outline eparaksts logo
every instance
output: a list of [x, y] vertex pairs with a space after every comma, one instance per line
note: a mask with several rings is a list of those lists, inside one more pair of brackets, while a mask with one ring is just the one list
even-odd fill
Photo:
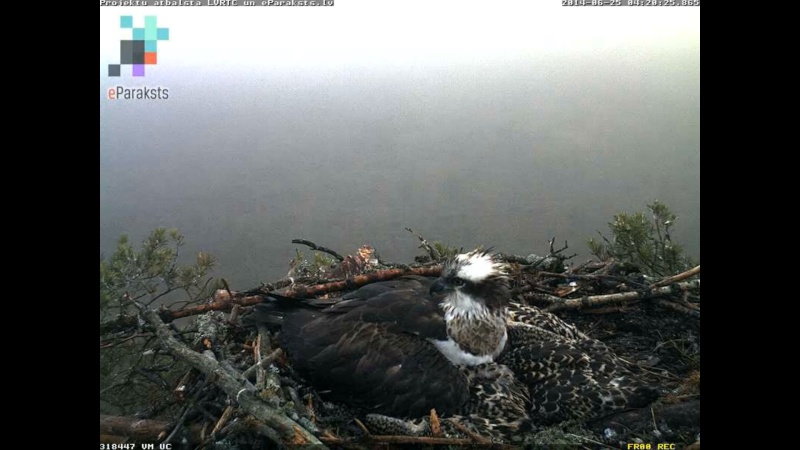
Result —
[[158, 28], [156, 16], [144, 16], [144, 28], [133, 27], [134, 21], [132, 16], [120, 16], [120, 25], [121, 29], [131, 29], [131, 40], [120, 40], [120, 64], [108, 64], [108, 77], [121, 77], [122, 66], [131, 66], [131, 75], [135, 77], [145, 77], [145, 68], [149, 65], [156, 65], [158, 60], [158, 41], [169, 41], [169, 28]]
[[[156, 16], [144, 16], [144, 27], [140, 28], [134, 27], [134, 21], [133, 16], [120, 16], [120, 28], [124, 30], [131, 30], [131, 40], [125, 39], [120, 40], [120, 64], [108, 64], [108, 77], [121, 77], [129, 74], [134, 77], [145, 77], [145, 67], [157, 65], [158, 60], [158, 41], [169, 41], [169, 28], [158, 28]], [[129, 87], [117, 85], [107, 88], [107, 100], [165, 100], [169, 98], [169, 89], [161, 86], [154, 87], [144, 86]]]
[[134, 99], [139, 100], [165, 100], [169, 98], [169, 89], [162, 87], [137, 87], [127, 88], [123, 86], [117, 86], [108, 89], [107, 94], [109, 100], [114, 100], [121, 99], [130, 100]]

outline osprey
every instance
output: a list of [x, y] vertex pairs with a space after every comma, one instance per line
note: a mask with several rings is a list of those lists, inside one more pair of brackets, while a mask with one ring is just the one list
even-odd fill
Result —
[[544, 424], [570, 419], [591, 420], [624, 409], [645, 406], [657, 398], [658, 390], [646, 384], [634, 373], [637, 369], [616, 356], [605, 344], [582, 333], [573, 325], [567, 323], [550, 313], [535, 308], [510, 301], [507, 331], [509, 336], [507, 347], [497, 361], [512, 369], [517, 379], [529, 389], [531, 419], [537, 423]]
[[[295, 368], [321, 392], [328, 391], [330, 398], [357, 406], [371, 412], [397, 417], [418, 417], [428, 414], [433, 407], [441, 414], [458, 414], [464, 410], [470, 396], [470, 386], [476, 386], [475, 378], [485, 380], [487, 371], [471, 373], [463, 368], [492, 362], [503, 350], [507, 341], [506, 312], [509, 299], [509, 282], [502, 263], [487, 251], [476, 250], [453, 258], [445, 262], [440, 279], [408, 275], [391, 281], [370, 284], [343, 296], [340, 302], [324, 309], [300, 309], [284, 315], [279, 341]], [[256, 313], [250, 320], [259, 321], [277, 313], [273, 304], [256, 305]]]
[[542, 423], [569, 418], [593, 418], [620, 409], [644, 405], [653, 399], [653, 390], [643, 386], [607, 347], [553, 315], [510, 300], [510, 282], [503, 263], [496, 256], [484, 250], [477, 250], [446, 260], [439, 279], [409, 275], [391, 281], [372, 283], [345, 295], [338, 302], [321, 310], [315, 304], [289, 299], [290, 313], [281, 308], [280, 302], [258, 305], [248, 320], [274, 322], [278, 316], [282, 325], [279, 341], [297, 371], [331, 399], [358, 407], [368, 412], [399, 418], [419, 418], [434, 408], [442, 415], [467, 415], [481, 430], [509, 434], [525, 428], [532, 422]]

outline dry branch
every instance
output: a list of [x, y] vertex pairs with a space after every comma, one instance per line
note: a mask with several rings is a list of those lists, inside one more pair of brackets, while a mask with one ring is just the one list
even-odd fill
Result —
[[700, 311], [695, 309], [691, 309], [684, 306], [678, 303], [663, 299], [657, 299], [657, 303], [660, 305], [685, 314], [695, 317], [700, 318]]
[[442, 259], [442, 255], [431, 245], [428, 242], [424, 237], [420, 235], [415, 232], [410, 228], [406, 227], [405, 230], [416, 236], [421, 242], [419, 248], [425, 249], [428, 253], [430, 257], [433, 261], [438, 261]]
[[578, 299], [568, 299], [548, 306], [545, 311], [552, 312], [562, 310], [596, 306], [616, 302], [623, 302], [669, 295], [688, 290], [699, 289], [700, 285], [699, 279], [694, 281], [679, 283], [653, 289], [647, 289], [640, 291], [635, 291], [613, 294], [590, 296], [583, 297]]
[[278, 348], [267, 356], [260, 360], [260, 361], [243, 372], [242, 374], [244, 378], [249, 378], [258, 368], [262, 368], [267, 365], [271, 363], [276, 359], [282, 355], [282, 349]]
[[435, 409], [431, 409], [430, 414], [430, 422], [431, 434], [435, 437], [439, 437], [442, 435], [441, 424], [438, 416]]
[[[100, 434], [105, 435], [120, 436], [129, 437], [135, 441], [146, 442], [157, 442], [159, 435], [166, 434], [174, 428], [174, 423], [151, 420], [144, 420], [132, 417], [113, 416], [100, 414]], [[194, 424], [187, 427], [188, 431], [187, 438], [191, 444], [196, 444], [201, 442], [202, 425], [198, 424]]]
[[343, 261], [345, 258], [335, 251], [325, 247], [319, 246], [312, 242], [304, 239], [293, 239], [291, 242], [295, 244], [299, 244], [307, 246], [313, 250], [318, 251], [329, 254], [335, 258], [339, 261]]
[[320, 448], [324, 445], [314, 436], [295, 422], [277, 410], [268, 406], [254, 394], [254, 387], [237, 372], [236, 376], [216, 361], [190, 349], [175, 338], [156, 312], [136, 302], [136, 304], [145, 320], [153, 326], [166, 349], [175, 356], [182, 359], [195, 368], [202, 372], [215, 382], [226, 394], [238, 403], [242, 409], [276, 431], [284, 441], [294, 445]]
[[505, 450], [519, 448], [512, 445], [492, 443], [480, 444], [470, 439], [462, 438], [431, 437], [423, 436], [382, 435], [381, 435], [371, 435], [360, 438], [345, 438], [329, 436], [323, 436], [320, 438], [324, 443], [335, 445], [360, 444], [376, 444], [380, 443], [409, 444], [442, 445], [475, 446], [486, 448]]
[[658, 282], [654, 283], [651, 287], [657, 287], [669, 285], [673, 283], [678, 282], [691, 277], [700, 273], [700, 265], [686, 271], [671, 277], [666, 278]]
[[441, 272], [441, 267], [437, 266], [425, 267], [412, 268], [411, 270], [393, 269], [383, 270], [357, 276], [341, 281], [320, 284], [313, 286], [296, 286], [285, 291], [281, 295], [288, 297], [304, 297], [306, 298], [349, 289], [353, 289], [368, 284], [380, 281], [387, 281], [405, 275], [438, 276]]
[[215, 425], [211, 432], [212, 436], [220, 431], [224, 425], [226, 425], [235, 410], [232, 406], [227, 406], [220, 418]]
[[468, 436], [474, 441], [479, 444], [487, 445], [485, 444], [491, 444], [491, 441], [488, 439], [479, 435], [468, 428], [455, 419], [451, 419], [450, 421], [458, 430], [462, 432]]

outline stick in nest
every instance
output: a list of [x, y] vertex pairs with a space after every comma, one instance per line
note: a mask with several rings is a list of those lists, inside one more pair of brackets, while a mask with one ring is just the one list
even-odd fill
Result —
[[292, 239], [292, 244], [301, 244], [307, 246], [313, 250], [329, 254], [335, 258], [340, 262], [344, 260], [345, 258], [335, 251], [325, 247], [319, 246], [312, 242], [304, 239]]
[[490, 440], [476, 433], [465, 426], [455, 419], [450, 419], [450, 421], [457, 429], [465, 434], [471, 438], [476, 443], [484, 445], [491, 444]]
[[442, 433], [440, 422], [437, 414], [435, 409], [431, 409], [430, 414], [430, 424], [431, 432], [434, 437], [441, 437]]

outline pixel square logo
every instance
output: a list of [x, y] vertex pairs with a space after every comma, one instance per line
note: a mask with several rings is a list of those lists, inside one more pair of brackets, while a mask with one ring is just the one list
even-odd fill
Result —
[[120, 16], [120, 28], [132, 30], [132, 40], [120, 40], [120, 64], [108, 64], [108, 77], [121, 77], [121, 66], [132, 65], [132, 76], [142, 78], [145, 74], [145, 66], [157, 64], [157, 47], [158, 41], [169, 41], [169, 28], [157, 28], [157, 16], [145, 16], [144, 28], [134, 28], [132, 16]]

